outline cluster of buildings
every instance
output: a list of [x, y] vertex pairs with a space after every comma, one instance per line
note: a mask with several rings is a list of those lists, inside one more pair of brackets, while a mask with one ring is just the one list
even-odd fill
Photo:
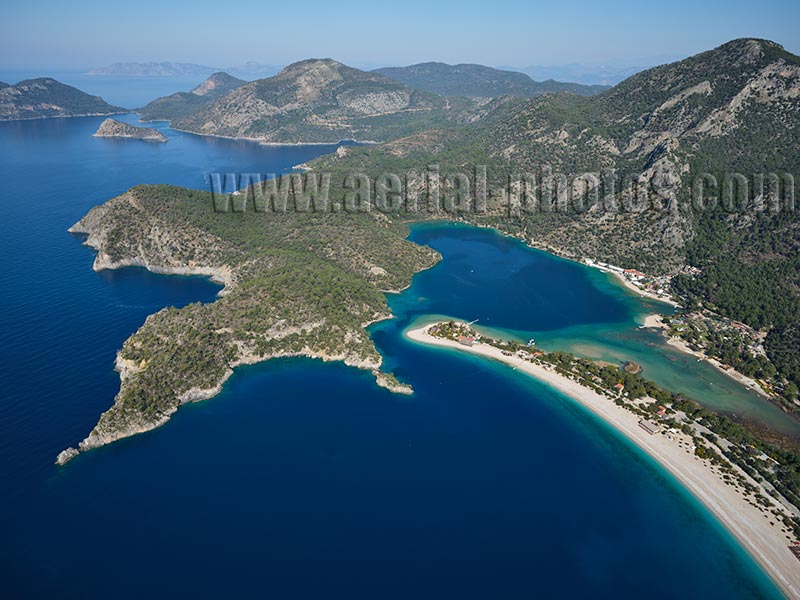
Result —
[[696, 276], [701, 274], [702, 270], [696, 266], [686, 265], [681, 269], [680, 273], [681, 275]]
[[702, 312], [695, 311], [681, 315], [671, 316], [670, 321], [671, 326], [677, 333], [683, 333], [690, 329], [694, 329], [702, 337], [707, 332], [717, 332], [729, 338], [732, 334], [734, 339], [741, 339], [749, 350], [757, 355], [765, 355], [763, 344], [766, 334], [747, 325], [706, 311]]
[[587, 265], [605, 271], [615, 273], [623, 277], [644, 291], [657, 296], [668, 296], [671, 279], [671, 276], [666, 275], [658, 276], [650, 276], [636, 269], [626, 269], [600, 261], [596, 261], [586, 258], [583, 262]]

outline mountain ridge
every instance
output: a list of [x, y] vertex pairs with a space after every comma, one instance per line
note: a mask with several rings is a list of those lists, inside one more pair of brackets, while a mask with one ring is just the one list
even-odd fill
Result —
[[551, 79], [544, 81], [535, 81], [526, 74], [521, 72], [497, 69], [483, 65], [466, 63], [453, 65], [440, 62], [428, 62], [402, 67], [384, 67], [372, 71], [402, 82], [411, 87], [446, 96], [491, 97], [506, 95], [514, 95], [524, 97], [532, 97], [548, 93], [555, 93], [564, 91], [584, 95], [592, 95], [607, 89], [607, 86], [595, 85], [590, 86], [574, 83], [555, 81]]
[[23, 80], [13, 85], [0, 85], [0, 120], [21, 120], [58, 117], [89, 116], [117, 114], [127, 112], [124, 108], [108, 104], [101, 97], [88, 94], [74, 87], [62, 83], [50, 77]]
[[176, 128], [196, 133], [250, 139], [270, 143], [334, 143], [342, 140], [381, 141], [400, 137], [421, 129], [480, 118], [480, 107], [487, 104], [463, 98], [447, 99], [430, 93], [414, 89], [382, 75], [359, 70], [329, 58], [301, 60], [288, 66], [275, 76], [250, 82], [225, 95], [193, 114], [175, 121]]

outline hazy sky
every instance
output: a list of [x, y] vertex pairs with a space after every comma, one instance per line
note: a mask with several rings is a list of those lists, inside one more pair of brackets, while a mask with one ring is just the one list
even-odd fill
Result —
[[646, 64], [684, 57], [738, 37], [759, 37], [775, 40], [794, 53], [800, 53], [800, 0], [723, 1], [673, 0], [662, 3], [626, 0], [609, 3], [573, 0], [515, 2], [506, 0], [446, 2], [407, 0], [392, 3], [306, 0], [290, 2], [210, 1], [176, 2], [145, 0], [118, 2], [114, 0], [18, 0], [4, 3], [0, 25], [0, 68], [79, 68], [99, 66], [118, 61], [181, 61], [224, 67], [250, 60], [270, 64], [285, 64], [308, 57], [331, 57], [356, 66], [402, 65], [431, 60], [517, 66], [615, 62], [626, 65]]

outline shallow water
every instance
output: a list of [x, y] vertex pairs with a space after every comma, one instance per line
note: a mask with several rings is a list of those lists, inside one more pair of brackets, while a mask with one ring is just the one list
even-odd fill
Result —
[[679, 392], [716, 411], [740, 415], [789, 435], [800, 436], [800, 423], [760, 396], [708, 364], [669, 346], [657, 330], [640, 328], [645, 315], [657, 312], [670, 315], [673, 307], [634, 294], [619, 284], [609, 274], [529, 248], [517, 240], [502, 236], [491, 230], [456, 224], [426, 224], [413, 225], [411, 240], [433, 246], [447, 257], [446, 262], [416, 276], [412, 291], [395, 305], [406, 313], [423, 316], [431, 312], [477, 322], [476, 326], [493, 334], [526, 342], [532, 337], [543, 350], [559, 350], [618, 364], [630, 361], [642, 364], [644, 376], [675, 392]]

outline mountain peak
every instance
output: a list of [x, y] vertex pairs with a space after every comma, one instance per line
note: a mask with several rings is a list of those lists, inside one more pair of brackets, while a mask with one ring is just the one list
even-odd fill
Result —
[[703, 61], [714, 60], [725, 61], [731, 66], [745, 67], [752, 66], [759, 68], [780, 59], [792, 64], [800, 63], [800, 57], [792, 54], [784, 49], [782, 45], [770, 40], [755, 38], [738, 38], [729, 41], [711, 50], [696, 55], [685, 60], [688, 61]]
[[37, 77], [39, 78], [34, 78], [23, 80], [14, 85], [21, 87], [33, 85], [45, 85], [49, 86], [56, 85], [65, 85], [51, 77]]
[[189, 115], [199, 110], [216, 99], [221, 97], [246, 84], [247, 82], [232, 76], [225, 72], [219, 71], [209, 76], [206, 80], [192, 89], [188, 92], [179, 92], [153, 100], [144, 107], [138, 110], [144, 119], [149, 121], [160, 120], [175, 120]]
[[757, 49], [762, 50], [766, 48], [770, 48], [784, 50], [783, 46], [773, 41], [759, 38], [735, 38], [719, 46], [716, 50], [729, 49]]
[[200, 84], [191, 90], [190, 93], [200, 96], [210, 96], [217, 97], [226, 93], [244, 84], [245, 81], [232, 76], [225, 72], [220, 71], [213, 74]]
[[330, 69], [335, 71], [339, 71], [343, 69], [348, 69], [350, 68], [340, 62], [330, 58], [310, 58], [293, 63], [284, 68], [278, 75], [293, 75], [304, 72], [323, 69]]

